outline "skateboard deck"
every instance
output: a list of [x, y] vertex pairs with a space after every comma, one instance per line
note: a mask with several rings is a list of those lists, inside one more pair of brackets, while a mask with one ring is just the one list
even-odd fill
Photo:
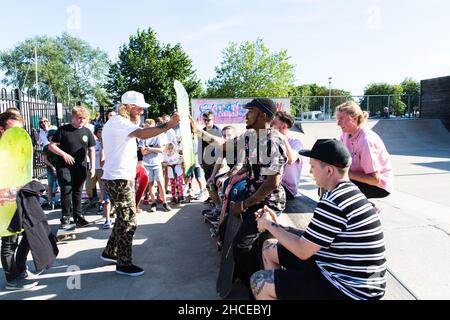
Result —
[[189, 117], [190, 113], [190, 104], [189, 97], [183, 85], [178, 81], [174, 81], [174, 87], [176, 92], [177, 98], [177, 110], [181, 117], [180, 125], [181, 141], [181, 148], [183, 151], [184, 171], [187, 176], [189, 172], [194, 169], [195, 165], [195, 159], [193, 147], [193, 142], [190, 123]]
[[12, 188], [19, 189], [28, 183], [32, 180], [33, 164], [33, 149], [32, 142], [27, 132], [21, 128], [9, 128], [0, 139], [0, 199], [0, 237], [13, 235], [7, 229], [15, 212], [17, 207], [16, 202], [16, 193], [11, 191]]
[[235, 266], [235, 262], [233, 252], [233, 241], [241, 225], [242, 221], [242, 216], [236, 217], [230, 213], [227, 218], [226, 225], [225, 237], [223, 242], [221, 259], [220, 268], [216, 284], [216, 290], [220, 297], [224, 299], [230, 294], [233, 287], [233, 278]]
[[69, 240], [74, 240], [76, 239], [76, 235], [75, 231], [76, 227], [75, 224], [74, 224], [64, 229], [58, 229], [57, 234], [56, 232], [56, 237], [59, 243], [63, 243]]
[[135, 178], [136, 183], [135, 188], [136, 191], [135, 196], [136, 206], [138, 207], [141, 200], [143, 196], [149, 182], [149, 175], [147, 171], [143, 166], [139, 166], [137, 169], [136, 180]]

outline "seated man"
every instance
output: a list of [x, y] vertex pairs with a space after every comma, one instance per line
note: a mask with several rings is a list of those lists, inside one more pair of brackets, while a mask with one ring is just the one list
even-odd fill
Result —
[[386, 285], [386, 265], [383, 229], [378, 215], [371, 204], [364, 195], [350, 180], [348, 174], [352, 159], [344, 144], [336, 140], [318, 140], [311, 151], [302, 151], [301, 154], [311, 158], [311, 171], [318, 185], [328, 190], [322, 197], [315, 210], [313, 218], [306, 231], [300, 237], [298, 230], [286, 230], [277, 223], [276, 215], [266, 207], [256, 213], [259, 232], [269, 231], [276, 239], [267, 240], [263, 247], [263, 259], [265, 271], [259, 271], [252, 276], [251, 285], [256, 299], [264, 300], [271, 299], [341, 299], [378, 300], [384, 296]]

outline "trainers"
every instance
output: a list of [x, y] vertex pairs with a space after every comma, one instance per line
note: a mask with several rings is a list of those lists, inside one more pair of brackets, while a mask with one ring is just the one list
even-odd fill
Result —
[[143, 201], [143, 205], [148, 206], [149, 204], [149, 199], [144, 199]]
[[163, 205], [163, 209], [165, 212], [169, 212], [173, 209], [166, 203], [164, 203]]
[[31, 289], [35, 287], [39, 284], [39, 282], [35, 280], [31, 280], [24, 278], [17, 278], [11, 281], [7, 281], [6, 284], [5, 289], [8, 290], [27, 290]]
[[209, 204], [212, 200], [209, 196], [203, 203], [205, 204]]
[[220, 218], [220, 214], [221, 212], [219, 211], [213, 210], [209, 213], [205, 213], [204, 217], [208, 219], [211, 219], [216, 220]]
[[104, 251], [100, 257], [100, 259], [106, 262], [108, 262], [116, 264], [117, 263], [117, 259], [118, 258], [107, 255]]
[[159, 204], [163, 204], [163, 200], [162, 200], [161, 196], [158, 195], [157, 200], [157, 201]]
[[106, 220], [103, 225], [102, 228], [106, 230], [109, 229], [111, 229], [112, 225], [111, 221], [110, 220]]
[[151, 205], [150, 212], [156, 212], [157, 210], [157, 205], [158, 204], [154, 203]]
[[77, 227], [85, 227], [89, 225], [90, 223], [83, 217], [79, 217], [76, 221], [76, 223], [75, 221]]
[[70, 218], [66, 217], [62, 217], [64, 218], [61, 218], [61, 224], [59, 228], [62, 229], [66, 229], [70, 226], [71, 222], [70, 224]]
[[102, 215], [104, 213], [104, 209], [103, 205], [99, 205], [97, 213], [98, 215]]
[[134, 265], [126, 266], [118, 266], [117, 264], [116, 269], [116, 273], [120, 275], [124, 275], [134, 277], [141, 276], [145, 273], [143, 269], [139, 267]]

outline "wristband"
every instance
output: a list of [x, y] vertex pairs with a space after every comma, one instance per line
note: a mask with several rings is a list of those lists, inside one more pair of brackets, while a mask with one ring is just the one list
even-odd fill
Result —
[[241, 204], [241, 211], [244, 212], [248, 209], [243, 207], [245, 207], [244, 201], [242, 201]]

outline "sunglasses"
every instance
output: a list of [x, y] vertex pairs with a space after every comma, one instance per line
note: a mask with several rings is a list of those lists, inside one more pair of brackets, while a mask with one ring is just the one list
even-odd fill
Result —
[[206, 122], [210, 122], [214, 120], [211, 118], [204, 118], [203, 121]]

